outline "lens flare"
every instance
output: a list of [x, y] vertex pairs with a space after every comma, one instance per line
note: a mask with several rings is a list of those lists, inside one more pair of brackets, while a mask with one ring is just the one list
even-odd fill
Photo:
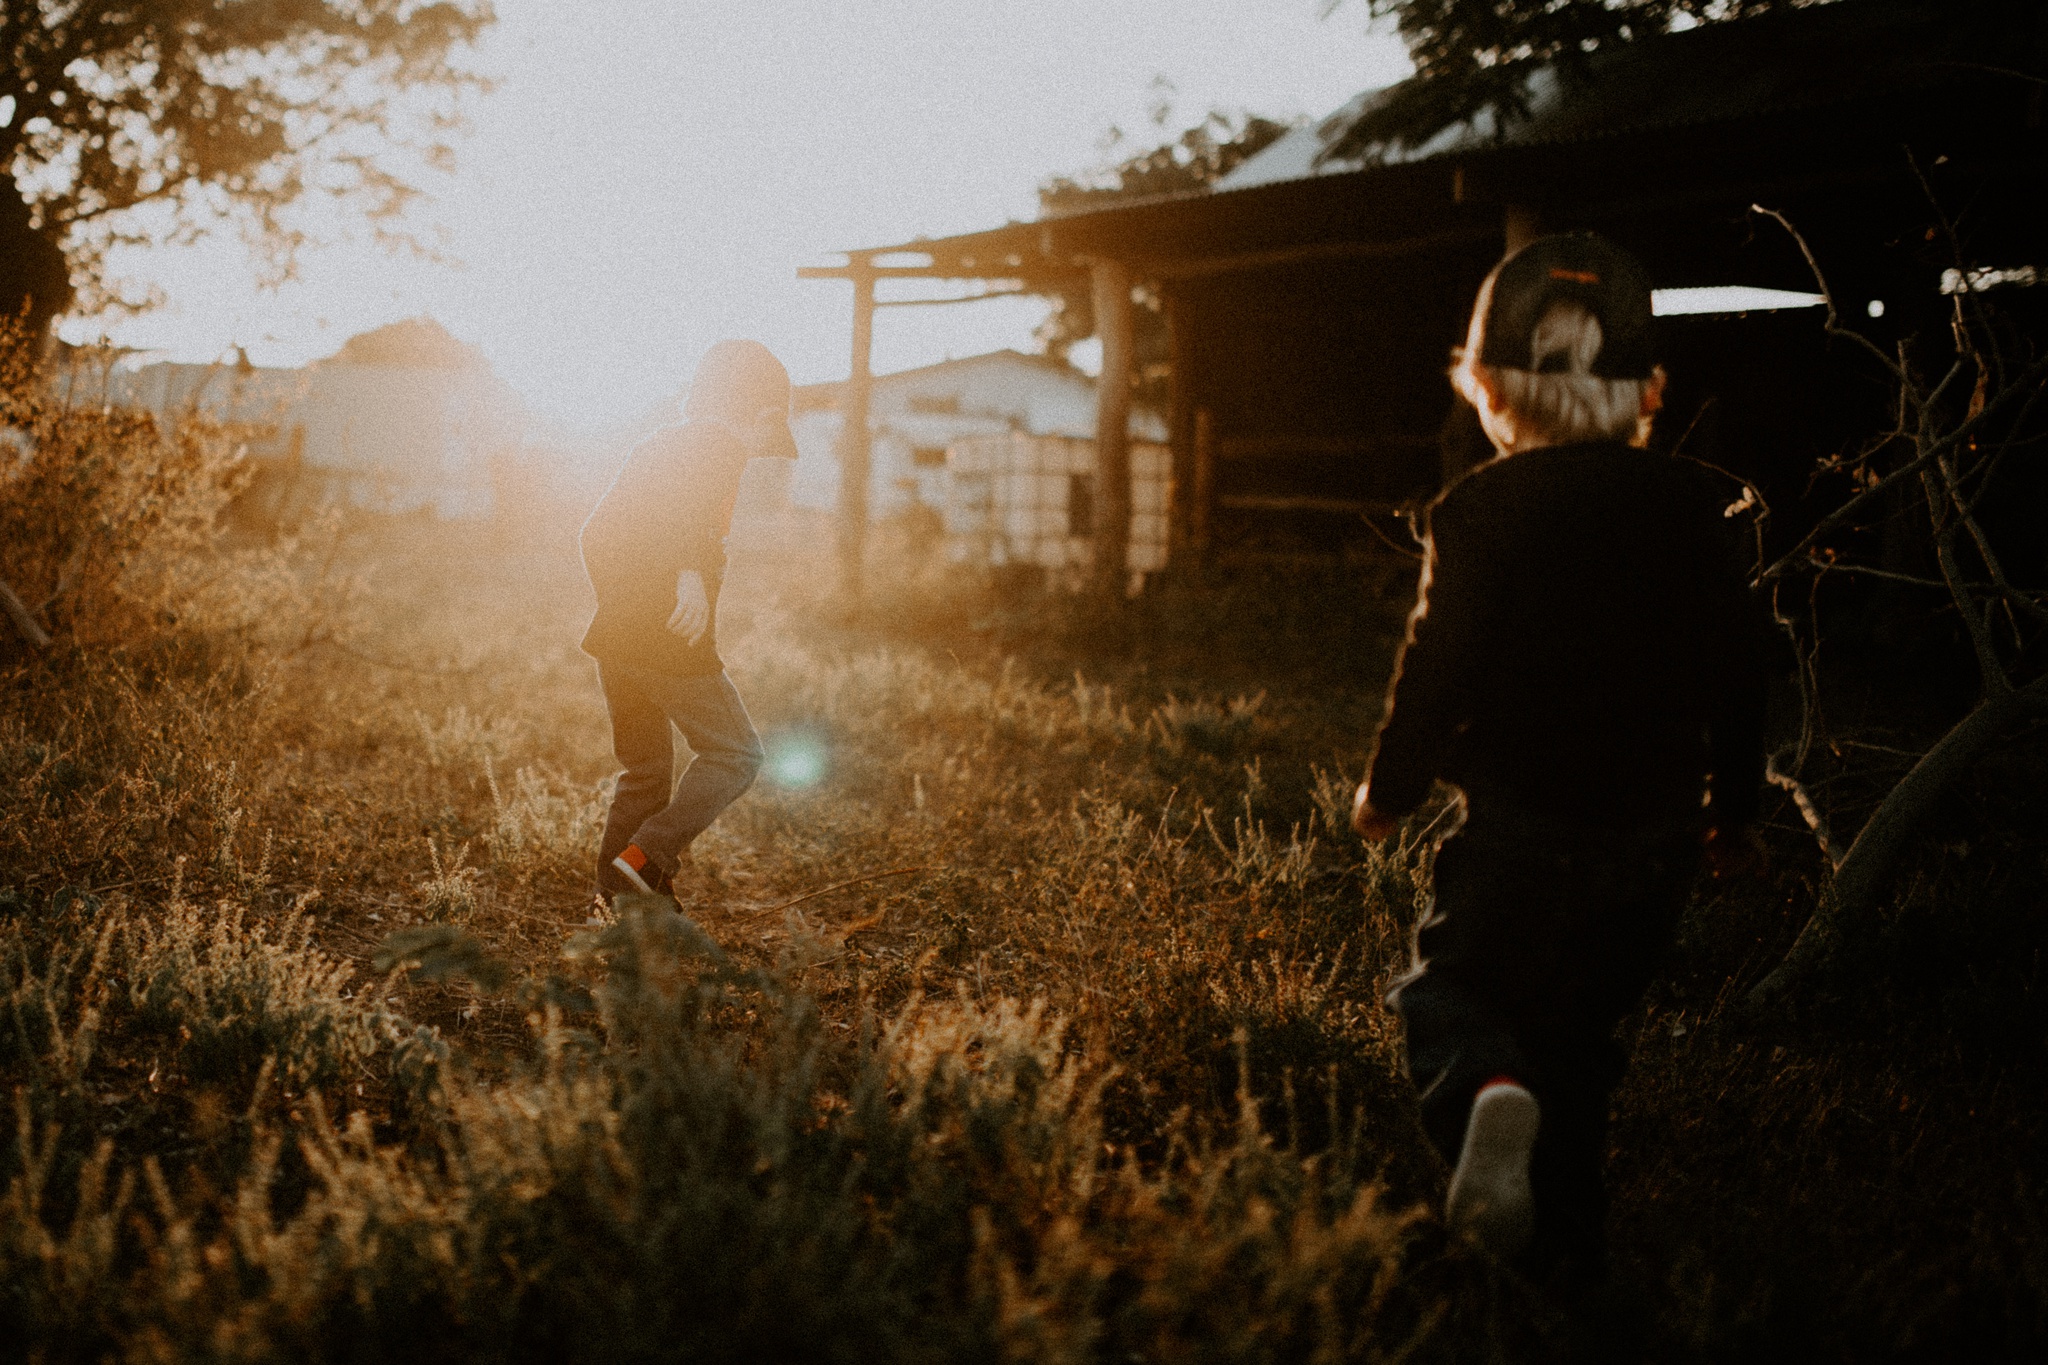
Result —
[[767, 737], [765, 741], [766, 756], [763, 772], [770, 782], [780, 787], [798, 789], [812, 787], [822, 781], [828, 768], [827, 747], [819, 736], [803, 732], [790, 732]]

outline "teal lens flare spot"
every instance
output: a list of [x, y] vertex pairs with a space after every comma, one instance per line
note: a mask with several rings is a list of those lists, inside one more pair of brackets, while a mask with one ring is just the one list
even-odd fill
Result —
[[814, 786], [824, 779], [828, 766], [828, 756], [825, 744], [819, 737], [808, 733], [796, 732], [766, 737], [764, 741], [766, 752], [763, 774], [772, 783], [780, 787], [800, 789]]

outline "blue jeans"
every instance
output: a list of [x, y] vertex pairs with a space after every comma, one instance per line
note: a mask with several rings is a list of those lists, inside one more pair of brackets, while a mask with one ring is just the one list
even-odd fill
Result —
[[[613, 662], [599, 662], [599, 678], [612, 722], [615, 754], [624, 769], [617, 781], [599, 852], [599, 888], [616, 889], [610, 862], [630, 843], [635, 843], [667, 873], [673, 873], [692, 840], [752, 784], [764, 759], [763, 747], [736, 689], [725, 672], [696, 676], [678, 676]], [[693, 755], [678, 781], [673, 782], [672, 726], [681, 732]]]

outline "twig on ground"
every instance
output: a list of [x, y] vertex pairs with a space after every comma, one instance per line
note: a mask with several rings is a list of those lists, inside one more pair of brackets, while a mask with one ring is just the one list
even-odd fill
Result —
[[4, 579], [0, 579], [0, 605], [16, 629], [27, 642], [38, 649], [47, 648], [51, 642], [51, 637], [36, 620], [26, 604]]

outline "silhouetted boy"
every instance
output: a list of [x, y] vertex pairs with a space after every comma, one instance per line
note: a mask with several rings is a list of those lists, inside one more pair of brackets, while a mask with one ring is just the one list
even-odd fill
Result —
[[1665, 379], [1653, 356], [1650, 288], [1638, 263], [1602, 238], [1579, 234], [1544, 237], [1502, 262], [1482, 286], [1454, 378], [1499, 454], [1451, 485], [1430, 508], [1423, 584], [1368, 778], [1358, 791], [1353, 824], [1367, 839], [1383, 839], [1439, 778], [1463, 790], [1466, 819], [1435, 856], [1433, 904], [1417, 934], [1415, 967], [1388, 996], [1406, 1025], [1408, 1070], [1420, 1092], [1425, 1128], [1452, 1168], [1446, 1219], [1533, 1273], [1596, 1278], [1602, 1271], [1605, 1133], [1610, 1096], [1626, 1066], [1612, 1030], [1637, 1003], [1666, 951], [1703, 853], [1731, 846], [1754, 816], [1762, 770], [1763, 636], [1723, 508], [1729, 500], [1698, 465], [1642, 449]]
[[[622, 771], [612, 800], [598, 858], [597, 891], [605, 899], [626, 890], [667, 894], [693, 839], [752, 784], [764, 757], [760, 741], [716, 650], [716, 603], [725, 562], [724, 547], [744, 467], [750, 458], [797, 458], [788, 420], [791, 386], [784, 366], [757, 341], [721, 341], [705, 355], [691, 383], [682, 425], [664, 429], [637, 446], [582, 530], [581, 548], [598, 607], [581, 646], [596, 659]], [[695, 757], [672, 788], [672, 724], [681, 732]]]

